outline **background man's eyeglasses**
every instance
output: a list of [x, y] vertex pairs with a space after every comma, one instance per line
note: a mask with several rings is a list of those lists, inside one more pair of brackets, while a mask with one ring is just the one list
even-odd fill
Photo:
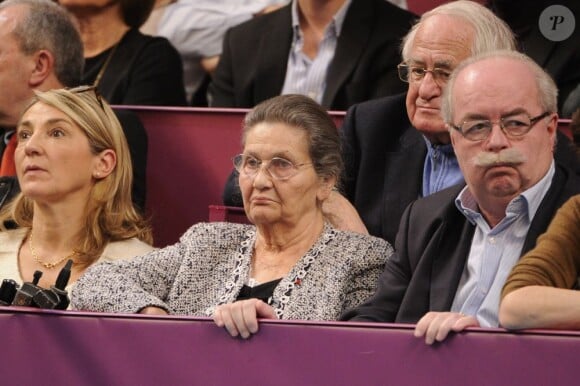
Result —
[[424, 67], [412, 65], [409, 65], [404, 62], [397, 66], [399, 77], [402, 81], [409, 83], [417, 83], [421, 81], [425, 77], [427, 73], [431, 73], [434, 80], [440, 87], [446, 84], [452, 72], [448, 69], [436, 68], [428, 69]]

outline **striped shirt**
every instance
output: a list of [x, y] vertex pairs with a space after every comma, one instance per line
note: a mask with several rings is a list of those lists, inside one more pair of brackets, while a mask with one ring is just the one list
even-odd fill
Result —
[[462, 190], [455, 201], [457, 207], [467, 218], [470, 222], [476, 225], [469, 255], [451, 308], [452, 312], [459, 312], [476, 317], [481, 327], [497, 327], [500, 293], [509, 273], [521, 256], [521, 251], [531, 223], [542, 200], [548, 191], [555, 172], [554, 161], [544, 177], [536, 184], [511, 201], [506, 208], [506, 216], [491, 230], [488, 224], [479, 211], [477, 203], [467, 187]]
[[464, 182], [464, 179], [451, 144], [443, 145], [434, 145], [426, 138], [424, 138], [427, 146], [427, 154], [424, 165], [422, 195], [425, 197], [451, 186]]
[[322, 41], [320, 43], [316, 57], [312, 59], [303, 52], [304, 40], [302, 32], [300, 28], [297, 5], [297, 1], [293, 2], [291, 7], [292, 17], [293, 39], [288, 58], [285, 81], [282, 90], [282, 94], [290, 94], [294, 93], [308, 96], [319, 103], [321, 103], [326, 86], [326, 76], [328, 68], [334, 56], [338, 40], [346, 14], [352, 0], [347, 0], [334, 16], [330, 24], [326, 27]]

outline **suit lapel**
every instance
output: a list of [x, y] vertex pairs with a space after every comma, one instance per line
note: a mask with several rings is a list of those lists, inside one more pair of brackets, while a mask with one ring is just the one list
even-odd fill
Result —
[[538, 236], [545, 232], [550, 222], [558, 208], [569, 198], [569, 195], [562, 193], [566, 184], [566, 178], [563, 171], [557, 166], [556, 167], [555, 173], [549, 188], [545, 196], [542, 200], [534, 217], [531, 222], [521, 253], [523, 255], [535, 246]]
[[[385, 149], [385, 176], [383, 189], [382, 220], [382, 235], [396, 234], [401, 216], [409, 203], [420, 197], [422, 184], [423, 167], [426, 151], [426, 146], [423, 138], [417, 130], [409, 126], [399, 139], [400, 144], [395, 152]], [[397, 219], [388, 219], [388, 213], [398, 213]], [[414, 173], [408, 171], [419, 171]], [[384, 128], [386, 131], [390, 128]]]
[[[434, 256], [432, 269], [430, 298], [430, 310], [437, 311], [446, 311], [450, 309], [462, 275], [470, 250], [475, 228], [463, 215], [459, 210], [455, 209], [455, 214], [443, 217], [448, 219], [442, 225], [440, 235], [446, 234], [444, 238], [440, 237], [432, 252]], [[564, 171], [556, 165], [556, 172], [549, 189], [533, 219], [527, 234], [521, 253], [525, 253], [535, 246], [537, 237], [545, 231], [558, 208], [572, 195], [578, 190], [568, 191], [567, 178]]]
[[281, 94], [285, 78], [289, 52], [291, 47], [293, 34], [292, 30], [291, 9], [291, 3], [279, 12], [275, 13], [276, 17], [272, 17], [267, 26], [261, 31], [260, 46], [258, 51], [261, 56], [258, 61], [258, 67], [255, 74], [261, 74], [255, 80], [254, 92], [255, 96], [254, 100], [262, 101]]
[[349, 76], [353, 71], [362, 55], [365, 48], [370, 37], [373, 15], [373, 5], [374, 1], [368, 0], [353, 0], [347, 12], [338, 41], [334, 57], [329, 67], [326, 79], [326, 86], [322, 101], [323, 106], [331, 106], [339, 90], [344, 84]]
[[433, 261], [430, 294], [430, 310], [435, 311], [446, 311], [450, 310], [456, 292], [468, 257], [475, 228], [455, 207], [454, 203], [452, 210], [456, 211], [458, 215], [448, 216], [444, 216], [449, 219], [442, 223], [440, 235], [445, 235], [445, 237], [440, 237], [434, 247], [433, 251], [435, 257]]

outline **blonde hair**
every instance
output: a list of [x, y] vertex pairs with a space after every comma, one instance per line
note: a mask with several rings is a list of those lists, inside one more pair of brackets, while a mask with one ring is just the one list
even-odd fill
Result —
[[[83, 86], [73, 89], [59, 89], [42, 92], [35, 92], [35, 96], [22, 115], [32, 106], [39, 102], [55, 108], [67, 115], [78, 125], [88, 139], [92, 154], [97, 154], [109, 148], [116, 153], [117, 162], [111, 173], [104, 178], [96, 180], [91, 190], [91, 194], [85, 210], [86, 216], [84, 229], [79, 232], [80, 243], [76, 253], [84, 257], [78, 263], [83, 266], [88, 266], [100, 257], [108, 242], [128, 239], [136, 237], [147, 243], [152, 244], [152, 233], [149, 225], [138, 212], [131, 201], [132, 169], [129, 149], [121, 125], [110, 107], [97, 93], [94, 87]], [[0, 221], [12, 220], [20, 227], [31, 227], [33, 217], [33, 201], [21, 193], [0, 213]]]

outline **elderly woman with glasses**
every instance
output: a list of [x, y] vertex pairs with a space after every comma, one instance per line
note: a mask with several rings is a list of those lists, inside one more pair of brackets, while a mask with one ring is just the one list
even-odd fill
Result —
[[254, 108], [245, 118], [242, 139], [243, 153], [234, 158], [234, 164], [240, 173], [239, 181], [246, 213], [253, 225], [222, 223], [198, 224], [189, 229], [176, 244], [130, 261], [113, 262], [92, 267], [73, 290], [73, 306], [78, 309], [111, 312], [213, 316], [218, 326], [225, 326], [231, 335], [246, 337], [258, 330], [257, 317], [288, 319], [336, 320], [343, 311], [360, 303], [373, 293], [376, 281], [393, 248], [385, 241], [371, 236], [336, 230], [326, 221], [320, 207], [336, 185], [342, 166], [339, 135], [333, 122], [324, 109], [307, 97], [299, 95], [284, 95], [265, 101]]
[[97, 96], [91, 86], [68, 90], [64, 89], [38, 92], [21, 117], [16, 129], [17, 145], [15, 152], [15, 165], [21, 192], [11, 203], [5, 206], [0, 214], [0, 224], [17, 224], [17, 229], [0, 231], [0, 278], [31, 283], [36, 270], [43, 272], [38, 284], [45, 289], [56, 283], [57, 276], [68, 260], [73, 260], [70, 282], [74, 282], [92, 263], [131, 257], [149, 252], [152, 239], [150, 228], [133, 206], [131, 199], [132, 170], [128, 146], [118, 120], [110, 107]]

